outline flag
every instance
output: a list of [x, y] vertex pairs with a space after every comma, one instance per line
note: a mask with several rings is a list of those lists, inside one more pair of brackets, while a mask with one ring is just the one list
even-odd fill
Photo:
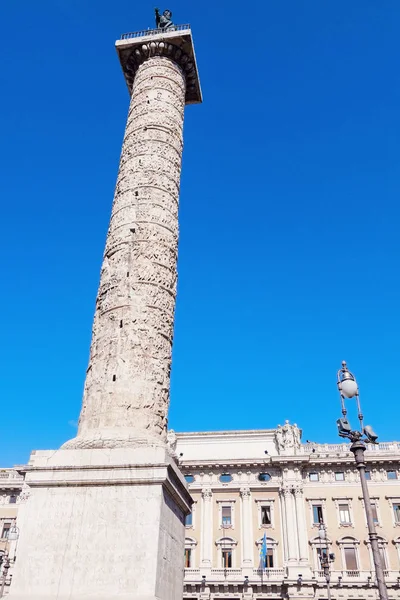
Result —
[[260, 561], [262, 565], [262, 569], [266, 567], [267, 547], [266, 532], [264, 532], [263, 540], [260, 549]]

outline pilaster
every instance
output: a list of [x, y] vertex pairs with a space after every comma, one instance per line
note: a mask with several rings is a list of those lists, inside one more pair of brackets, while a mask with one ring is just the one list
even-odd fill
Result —
[[213, 509], [212, 492], [211, 488], [204, 488], [202, 491], [202, 511], [201, 534], [201, 548], [200, 567], [201, 575], [209, 576], [211, 574], [212, 562], [212, 556], [213, 548], [212, 544], [213, 524]]
[[242, 561], [243, 575], [251, 576], [254, 563], [254, 550], [253, 552], [254, 544], [253, 534], [252, 515], [252, 501], [250, 488], [246, 487], [240, 489], [242, 513]]

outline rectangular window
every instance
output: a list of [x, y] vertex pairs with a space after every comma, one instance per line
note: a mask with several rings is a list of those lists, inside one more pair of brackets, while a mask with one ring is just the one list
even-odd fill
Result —
[[319, 477], [318, 473], [309, 473], [309, 480], [312, 481], [319, 481]]
[[393, 508], [395, 521], [396, 523], [400, 523], [400, 504], [393, 504]]
[[271, 507], [269, 506], [262, 506], [261, 509], [261, 524], [264, 525], [271, 525]]
[[374, 524], [378, 524], [379, 522], [377, 511], [377, 507], [375, 502], [371, 502], [372, 515], [373, 517]]
[[322, 505], [314, 505], [312, 506], [313, 514], [313, 523], [316, 524], [320, 524], [322, 521], [323, 523], [323, 516]]
[[380, 548], [379, 551], [380, 551], [381, 561], [383, 569], [387, 570], [387, 566], [386, 553], [384, 548]]
[[232, 522], [232, 510], [231, 506], [222, 506], [222, 526], [231, 526]]
[[349, 525], [351, 524], [350, 512], [348, 504], [339, 504], [339, 516], [340, 524]]
[[267, 553], [265, 557], [265, 568], [273, 568], [274, 566], [274, 561], [273, 550], [272, 548], [268, 548], [267, 551]]
[[395, 471], [387, 471], [387, 479], [390, 480], [396, 480], [397, 478], [397, 472]]
[[10, 527], [11, 529], [11, 524], [7, 523], [9, 524], [4, 524], [2, 532], [2, 536], [0, 536], [4, 539], [8, 539], [9, 533]]
[[192, 550], [187, 548], [185, 550], [185, 558], [184, 562], [185, 568], [191, 568], [191, 558]]
[[358, 569], [356, 553], [356, 551], [354, 547], [346, 547], [348, 548], [344, 548], [345, 562], [346, 566], [346, 570], [351, 571], [357, 571]]
[[365, 471], [365, 476], [367, 480], [371, 480], [371, 472], [369, 471]]
[[185, 519], [185, 526], [192, 526], [193, 524], [193, 514], [191, 513], [187, 515]]
[[222, 550], [222, 568], [232, 568], [232, 551], [230, 550]]
[[336, 472], [335, 475], [335, 480], [338, 481], [344, 481], [345, 477], [344, 476], [344, 472]]
[[9, 499], [9, 503], [11, 504], [15, 504], [17, 501], [17, 496], [15, 495], [11, 495]]

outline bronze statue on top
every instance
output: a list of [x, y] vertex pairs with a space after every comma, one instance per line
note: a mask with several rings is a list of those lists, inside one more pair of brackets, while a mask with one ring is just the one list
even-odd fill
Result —
[[162, 15], [161, 16], [158, 8], [156, 8], [155, 11], [156, 25], [157, 29], [167, 30], [166, 31], [174, 29], [174, 25], [172, 21], [172, 12], [168, 9], [164, 11]]

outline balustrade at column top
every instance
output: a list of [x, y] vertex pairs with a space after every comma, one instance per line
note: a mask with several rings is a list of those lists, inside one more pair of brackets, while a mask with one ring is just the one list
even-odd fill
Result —
[[182, 70], [185, 75], [186, 83], [186, 104], [196, 104], [202, 102], [202, 94], [191, 30], [189, 25], [179, 25], [166, 31], [158, 29], [123, 34], [116, 44], [116, 48], [130, 95], [138, 66], [151, 56], [162, 56], [175, 62]]

